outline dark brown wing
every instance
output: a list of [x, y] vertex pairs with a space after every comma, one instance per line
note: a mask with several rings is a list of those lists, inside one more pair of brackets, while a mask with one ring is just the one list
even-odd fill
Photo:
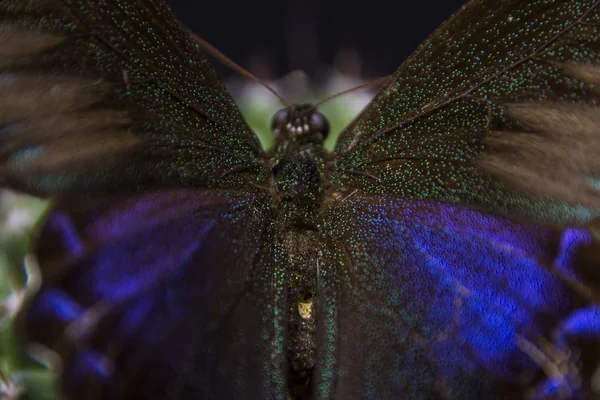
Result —
[[593, 0], [535, 1], [518, 1], [473, 0], [436, 31], [394, 75], [390, 82], [349, 128], [343, 132], [336, 146], [337, 164], [333, 174], [334, 191], [358, 189], [366, 193], [395, 195], [408, 198], [431, 199], [471, 205], [507, 214], [529, 216], [548, 221], [566, 220], [583, 222], [591, 215], [597, 215], [600, 202], [597, 182], [600, 166], [596, 157], [600, 152], [598, 133], [600, 57], [600, 14], [598, 2]]
[[87, 190], [180, 185], [241, 187], [259, 174], [263, 160], [259, 142], [247, 126], [206, 57], [162, 1], [11, 0], [3, 0], [0, 5], [0, 178], [8, 185], [36, 193], [51, 194]]

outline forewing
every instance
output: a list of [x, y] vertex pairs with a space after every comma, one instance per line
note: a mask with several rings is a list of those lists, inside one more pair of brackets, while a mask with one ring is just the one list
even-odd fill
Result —
[[586, 229], [560, 229], [518, 222], [459, 206], [428, 201], [355, 194], [333, 204], [326, 210], [324, 245], [320, 263], [317, 382], [318, 398], [353, 399], [498, 399], [502, 398], [561, 399], [591, 398], [591, 377], [598, 365], [598, 346], [600, 340], [597, 280], [582, 279], [586, 270], [595, 270], [598, 264], [582, 254], [598, 254], [598, 245]]
[[496, 212], [524, 215], [546, 221], [585, 221], [592, 215], [597, 215], [600, 204], [596, 179], [600, 172], [598, 127], [600, 112], [598, 108], [600, 75], [600, 8], [596, 0], [526, 1], [472, 0], [433, 34], [398, 70], [388, 84], [348, 129], [343, 132], [336, 146], [337, 160], [332, 168], [333, 192], [356, 189], [364, 193], [397, 195], [405, 198], [442, 200], [484, 208]]
[[285, 339], [277, 309], [282, 300], [276, 281], [270, 211], [263, 199], [245, 192], [197, 189], [149, 191], [141, 195], [121, 195], [94, 201], [73, 201], [58, 208], [49, 216], [38, 242], [37, 256], [44, 279], [41, 290], [28, 306], [24, 321], [27, 337], [56, 350], [64, 362], [60, 387], [68, 399], [133, 399], [286, 398], [285, 360], [280, 349]]
[[103, 1], [81, 0], [1, 0], [0, 6], [0, 182], [27, 191], [42, 194], [120, 189], [124, 187], [144, 188], [157, 186], [190, 185], [206, 187], [241, 187], [260, 173], [263, 157], [258, 140], [249, 129], [203, 53], [161, 0]]

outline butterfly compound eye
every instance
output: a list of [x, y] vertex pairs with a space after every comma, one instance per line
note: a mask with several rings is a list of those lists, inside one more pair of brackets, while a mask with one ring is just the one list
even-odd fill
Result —
[[276, 112], [272, 119], [271, 124], [271, 129], [275, 136], [279, 134], [282, 128], [289, 120], [290, 112], [288, 108], [283, 108]]
[[323, 138], [326, 138], [329, 133], [330, 128], [329, 123], [326, 117], [322, 114], [314, 110], [310, 117], [310, 125], [312, 132], [321, 134]]

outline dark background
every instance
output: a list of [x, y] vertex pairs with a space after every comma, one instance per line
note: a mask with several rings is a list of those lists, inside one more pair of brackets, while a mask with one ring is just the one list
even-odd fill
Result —
[[[335, 64], [367, 78], [374, 78], [392, 73], [435, 28], [462, 5], [467, 0], [402, 0], [398, 1], [366, 0], [348, 2], [336, 0], [332, 1], [300, 1], [272, 0], [231, 2], [226, 0], [209, 1], [183, 0], [166, 0], [184, 24], [236, 62], [265, 79], [277, 78], [294, 69], [302, 69], [314, 77], [320, 66]], [[359, 56], [360, 62], [354, 62]]]

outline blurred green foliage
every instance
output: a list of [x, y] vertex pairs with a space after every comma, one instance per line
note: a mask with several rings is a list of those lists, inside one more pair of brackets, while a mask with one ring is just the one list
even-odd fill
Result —
[[3, 190], [0, 194], [0, 399], [5, 400], [21, 399], [26, 400], [47, 400], [56, 399], [54, 387], [54, 374], [50, 373], [47, 368], [34, 361], [25, 350], [22, 339], [18, 333], [18, 312], [23, 301], [31, 291], [31, 282], [25, 268], [26, 255], [31, 247], [33, 227], [48, 206], [48, 202], [35, 198]]

